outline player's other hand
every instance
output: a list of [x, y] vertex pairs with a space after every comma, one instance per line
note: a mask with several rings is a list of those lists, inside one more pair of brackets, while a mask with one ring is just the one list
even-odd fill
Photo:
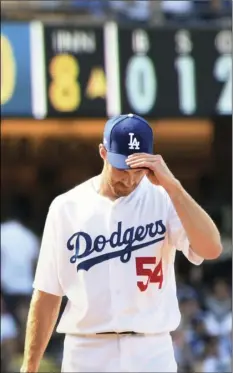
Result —
[[127, 165], [133, 168], [147, 168], [148, 170], [147, 176], [151, 183], [156, 185], [160, 185], [164, 187], [168, 193], [172, 192], [174, 188], [176, 188], [179, 182], [171, 172], [163, 159], [161, 155], [154, 155], [143, 153], [136, 153], [129, 156], [126, 161]]

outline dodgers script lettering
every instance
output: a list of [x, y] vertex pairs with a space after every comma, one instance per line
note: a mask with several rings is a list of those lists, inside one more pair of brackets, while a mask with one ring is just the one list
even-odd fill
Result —
[[[163, 240], [165, 239], [166, 228], [162, 220], [159, 220], [144, 226], [131, 227], [123, 231], [122, 226], [122, 222], [118, 222], [116, 231], [114, 231], [108, 239], [103, 235], [99, 235], [93, 239], [88, 233], [82, 231], [74, 233], [67, 241], [67, 249], [75, 252], [70, 259], [70, 263], [75, 264], [78, 260], [77, 270], [88, 270], [95, 265], [111, 259], [119, 257], [122, 263], [127, 263], [131, 258], [131, 253], [136, 250], [139, 250]], [[113, 251], [106, 253], [103, 252], [107, 244]], [[94, 257], [88, 258], [93, 253], [98, 254]]]

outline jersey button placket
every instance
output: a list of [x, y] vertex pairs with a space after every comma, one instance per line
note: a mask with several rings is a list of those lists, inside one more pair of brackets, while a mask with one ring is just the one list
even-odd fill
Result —
[[[121, 263], [120, 261], [120, 257], [116, 257], [116, 258], [111, 259], [109, 264], [110, 278], [110, 284], [112, 295], [112, 303], [116, 324], [117, 324], [118, 315], [120, 314], [120, 296], [121, 292], [120, 277], [120, 267]], [[114, 204], [112, 207], [109, 221], [110, 235], [117, 230], [118, 223], [120, 220], [116, 217], [120, 214], [117, 213], [119, 207], [118, 204]], [[111, 248], [111, 252], [117, 251], [121, 249], [120, 247]]]

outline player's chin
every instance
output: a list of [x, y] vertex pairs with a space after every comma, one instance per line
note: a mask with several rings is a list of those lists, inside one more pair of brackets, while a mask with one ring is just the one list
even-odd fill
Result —
[[119, 197], [124, 197], [129, 195], [135, 188], [136, 187], [132, 188], [127, 188], [122, 187], [120, 188], [116, 188], [115, 191], [115, 195]]

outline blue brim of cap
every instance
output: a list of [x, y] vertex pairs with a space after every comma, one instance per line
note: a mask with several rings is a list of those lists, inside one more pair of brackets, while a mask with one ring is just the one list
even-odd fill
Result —
[[126, 163], [126, 159], [129, 157], [124, 155], [113, 153], [108, 151], [107, 154], [107, 159], [110, 164], [114, 167], [118, 169], [123, 169], [121, 170], [130, 169], [130, 168]]

